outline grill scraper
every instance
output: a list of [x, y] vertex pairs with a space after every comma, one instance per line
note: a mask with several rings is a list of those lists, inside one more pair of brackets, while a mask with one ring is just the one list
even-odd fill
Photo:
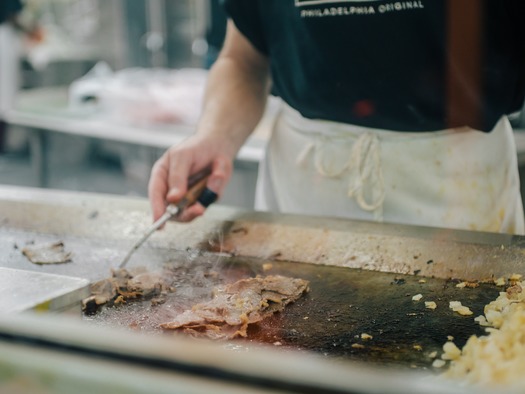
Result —
[[147, 229], [143, 236], [133, 245], [120, 264], [118, 268], [123, 268], [128, 262], [133, 254], [150, 236], [170, 219], [175, 218], [182, 213], [183, 210], [196, 202], [198, 202], [205, 207], [207, 207], [217, 199], [217, 194], [206, 187], [207, 180], [211, 172], [211, 168], [207, 168], [191, 176], [188, 180], [188, 191], [180, 202], [176, 204], [169, 204], [166, 208], [165, 213]]

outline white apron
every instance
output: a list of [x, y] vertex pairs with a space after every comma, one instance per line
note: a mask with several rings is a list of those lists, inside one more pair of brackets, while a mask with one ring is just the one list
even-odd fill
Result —
[[306, 119], [297, 111], [283, 103], [283, 108], [277, 117], [265, 158], [259, 169], [255, 206], [257, 210], [338, 217], [470, 230], [524, 234], [525, 230], [523, 210], [520, 192], [516, 150], [512, 129], [507, 117], [502, 117], [490, 134], [467, 128], [430, 132], [396, 132], [355, 126], [327, 121]]

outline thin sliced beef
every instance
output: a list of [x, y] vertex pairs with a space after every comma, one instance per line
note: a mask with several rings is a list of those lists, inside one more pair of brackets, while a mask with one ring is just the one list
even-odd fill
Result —
[[50, 264], [60, 264], [70, 262], [72, 254], [65, 251], [63, 242], [59, 241], [57, 242], [46, 243], [26, 245], [22, 250], [22, 252], [32, 263], [41, 265]]
[[191, 335], [206, 337], [213, 339], [231, 339], [239, 336], [246, 337], [248, 325], [258, 322], [275, 313], [283, 310], [286, 305], [297, 300], [304, 293], [308, 291], [308, 282], [302, 279], [279, 276], [268, 276], [263, 278], [259, 277], [240, 280], [234, 283], [216, 289], [214, 298], [208, 302], [195, 305], [191, 310], [187, 310], [178, 316], [174, 321], [162, 324], [162, 328], [168, 330], [180, 330]]
[[106, 304], [110, 306], [124, 303], [128, 300], [137, 299], [147, 299], [151, 298], [153, 306], [162, 303], [166, 295], [175, 291], [166, 280], [166, 276], [162, 273], [143, 271], [144, 272], [131, 273], [125, 269], [112, 270], [112, 277], [97, 282], [91, 285], [91, 296], [83, 300], [82, 306], [85, 313], [91, 314], [97, 311], [99, 306]]

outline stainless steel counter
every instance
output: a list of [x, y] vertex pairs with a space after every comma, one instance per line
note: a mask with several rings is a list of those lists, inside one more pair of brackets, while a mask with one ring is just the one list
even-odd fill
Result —
[[[169, 253], [191, 249], [253, 257], [331, 265], [401, 273], [414, 273], [442, 278], [484, 279], [525, 271], [525, 237], [512, 235], [360, 221], [310, 216], [261, 213], [222, 206], [211, 206], [205, 215], [190, 223], [168, 223], [165, 229], [154, 234], [131, 259], [131, 263], [146, 258], [163, 260]], [[54, 265], [38, 268], [43, 272], [69, 275], [98, 280], [112, 267], [116, 267], [128, 249], [143, 233], [152, 222], [148, 199], [44, 189], [0, 186], [1, 233], [0, 246], [1, 265], [13, 268], [36, 269], [13, 245], [23, 246], [24, 242], [66, 240], [73, 255], [73, 264]]]
[[0, 267], [0, 309], [5, 313], [21, 312], [33, 310], [41, 312], [75, 313], [80, 317], [81, 312], [80, 301], [90, 295], [89, 284], [89, 280], [67, 276], [50, 274], [17, 269], [13, 269]]

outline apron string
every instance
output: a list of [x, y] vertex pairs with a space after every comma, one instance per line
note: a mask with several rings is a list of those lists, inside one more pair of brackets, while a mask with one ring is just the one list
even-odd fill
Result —
[[[297, 165], [302, 166], [309, 155], [313, 152], [313, 157], [315, 169], [320, 175], [333, 178], [341, 176], [345, 172], [349, 172], [349, 179], [348, 196], [355, 199], [360, 208], [366, 211], [374, 212], [376, 220], [382, 221], [383, 203], [385, 198], [385, 194], [380, 149], [380, 141], [376, 134], [366, 131], [358, 136], [352, 145], [347, 161], [343, 167], [338, 170], [328, 170], [324, 165], [324, 157], [327, 145], [333, 138], [325, 134], [313, 133], [301, 133], [314, 138], [314, 141], [308, 143], [298, 156], [296, 160]], [[365, 195], [368, 189], [371, 195], [368, 201]]]

